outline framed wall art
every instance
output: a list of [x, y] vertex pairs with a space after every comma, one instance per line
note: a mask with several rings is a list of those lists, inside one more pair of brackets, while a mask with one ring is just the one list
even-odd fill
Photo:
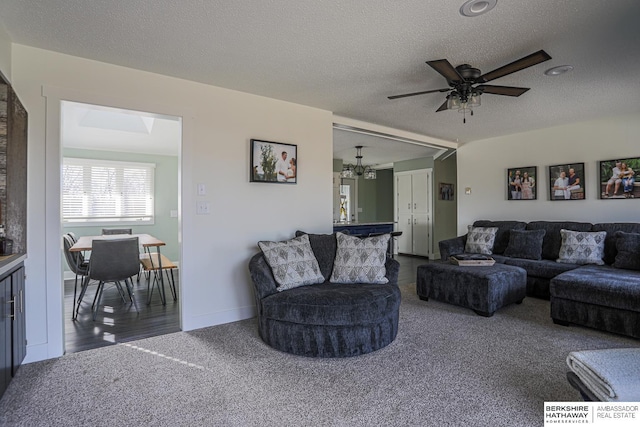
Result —
[[439, 186], [439, 198], [440, 200], [451, 201], [455, 200], [454, 193], [454, 184], [446, 183], [440, 183]]
[[636, 173], [640, 171], [640, 158], [623, 158], [619, 159], [609, 160], [599, 162], [599, 189], [600, 199], [619, 199], [640, 198], [640, 181], [636, 186]]
[[537, 200], [537, 189], [536, 185], [537, 173], [537, 167], [533, 166], [528, 167], [512, 168], [507, 169], [507, 200]]
[[585, 170], [584, 163], [571, 163], [565, 164], [549, 166], [549, 170], [550, 200], [556, 201], [561, 200], [585, 200]]
[[298, 158], [297, 151], [297, 145], [274, 142], [255, 139], [250, 139], [250, 146], [251, 157], [250, 162], [251, 167], [250, 176], [250, 182], [258, 182], [288, 184], [296, 184], [298, 173], [297, 162]]

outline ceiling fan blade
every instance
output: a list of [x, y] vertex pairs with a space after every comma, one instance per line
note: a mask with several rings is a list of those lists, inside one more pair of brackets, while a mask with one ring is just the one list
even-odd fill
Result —
[[449, 81], [459, 81], [461, 82], [465, 80], [454, 67], [450, 63], [447, 59], [439, 59], [441, 60], [429, 61], [425, 62]]
[[435, 111], [438, 112], [443, 111], [448, 109], [447, 104], [448, 104], [448, 100], [443, 101], [445, 102]]
[[389, 100], [395, 99], [420, 95], [425, 94], [439, 92], [446, 92], [452, 89], [448, 88], [444, 88], [446, 89], [440, 89], [425, 91], [413, 93], [391, 96], [388, 97]]
[[526, 88], [507, 86], [485, 85], [480, 85], [476, 87], [483, 92], [481, 93], [486, 93], [499, 95], [503, 95], [517, 97], [528, 91], [531, 88]]
[[482, 83], [490, 81], [507, 75], [551, 59], [551, 58], [543, 49], [513, 62], [482, 75], [476, 80], [478, 83]]

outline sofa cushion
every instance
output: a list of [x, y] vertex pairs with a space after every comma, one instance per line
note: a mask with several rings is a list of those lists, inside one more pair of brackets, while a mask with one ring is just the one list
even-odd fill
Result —
[[513, 230], [510, 232], [509, 243], [504, 253], [505, 256], [510, 257], [537, 260], [541, 259], [543, 239], [546, 231], [541, 229], [542, 230]]
[[272, 270], [275, 281], [279, 285], [275, 288], [279, 291], [281, 291], [301, 286], [325, 282], [313, 252], [307, 235], [303, 235], [284, 242], [262, 241], [258, 242], [258, 245], [262, 251], [267, 262]]
[[581, 264], [590, 264], [603, 265], [604, 247], [606, 232], [582, 232], [561, 229], [562, 243], [559, 253], [559, 257], [557, 261], [561, 263]]
[[626, 270], [617, 269], [609, 266], [581, 266], [571, 271], [562, 273], [550, 281], [550, 291], [552, 298], [559, 298], [597, 305], [638, 312], [640, 308], [638, 304], [640, 300], [640, 271]]
[[337, 246], [336, 234], [313, 234], [298, 230], [295, 234], [297, 238], [302, 235], [307, 234], [309, 237], [310, 244], [319, 266], [321, 272], [325, 280], [329, 280], [333, 269], [333, 264], [335, 259]]
[[604, 261], [607, 264], [613, 264], [615, 260], [617, 252], [616, 245], [616, 231], [622, 231], [628, 233], [640, 233], [640, 223], [599, 223], [592, 226], [592, 231], [607, 231], [607, 236], [605, 240]]
[[473, 223], [474, 227], [498, 227], [492, 251], [495, 254], [503, 254], [509, 243], [510, 233], [511, 230], [524, 230], [526, 226], [526, 222], [516, 221], [500, 221], [478, 220]]
[[616, 238], [616, 242], [617, 254], [613, 266], [617, 268], [635, 270], [640, 270], [640, 234], [636, 233], [627, 233], [620, 231], [615, 232]]
[[546, 279], [550, 279], [564, 272], [572, 270], [581, 266], [574, 264], [559, 263], [549, 260], [534, 260], [518, 258], [507, 258], [504, 260], [504, 264], [516, 266], [526, 269], [528, 276]]
[[495, 227], [479, 227], [469, 226], [465, 247], [465, 252], [468, 253], [492, 254], [492, 250], [494, 245], [496, 234], [499, 228]]
[[338, 284], [327, 283], [319, 285], [309, 286], [270, 295], [262, 300], [263, 314], [266, 318], [279, 320], [294, 323], [314, 325], [345, 325], [368, 324], [374, 323], [388, 315], [390, 305], [396, 304], [400, 298], [399, 288], [394, 285], [385, 285]]
[[542, 254], [542, 258], [555, 261], [558, 257], [562, 241], [560, 233], [561, 229], [576, 231], [591, 231], [592, 227], [592, 223], [572, 222], [533, 221], [535, 222], [529, 222], [526, 226], [526, 230], [535, 230], [544, 229], [546, 232], [543, 241]]
[[331, 275], [330, 282], [335, 283], [353, 283], [384, 284], [388, 282], [386, 275], [385, 265], [390, 234], [387, 233], [382, 235], [364, 238], [355, 237], [339, 233], [336, 235], [337, 243], [337, 248], [333, 271]]

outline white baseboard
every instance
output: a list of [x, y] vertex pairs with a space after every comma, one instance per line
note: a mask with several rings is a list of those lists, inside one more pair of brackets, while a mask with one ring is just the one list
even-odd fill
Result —
[[197, 316], [189, 316], [185, 318], [182, 327], [183, 332], [221, 324], [229, 323], [254, 317], [256, 316], [256, 309], [254, 305], [212, 313], [209, 313]]

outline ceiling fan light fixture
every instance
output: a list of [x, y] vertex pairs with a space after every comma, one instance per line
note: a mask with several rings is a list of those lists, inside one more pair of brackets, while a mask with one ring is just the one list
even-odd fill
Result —
[[480, 106], [481, 104], [481, 94], [477, 92], [473, 92], [469, 98], [468, 105], [468, 107], [472, 107], [471, 108]]
[[497, 4], [497, 0], [468, 0], [461, 6], [460, 10], [460, 14], [467, 17], [475, 17], [486, 13], [492, 10]]
[[461, 105], [460, 98], [458, 94], [454, 91], [447, 96], [447, 108], [450, 109], [459, 109]]

